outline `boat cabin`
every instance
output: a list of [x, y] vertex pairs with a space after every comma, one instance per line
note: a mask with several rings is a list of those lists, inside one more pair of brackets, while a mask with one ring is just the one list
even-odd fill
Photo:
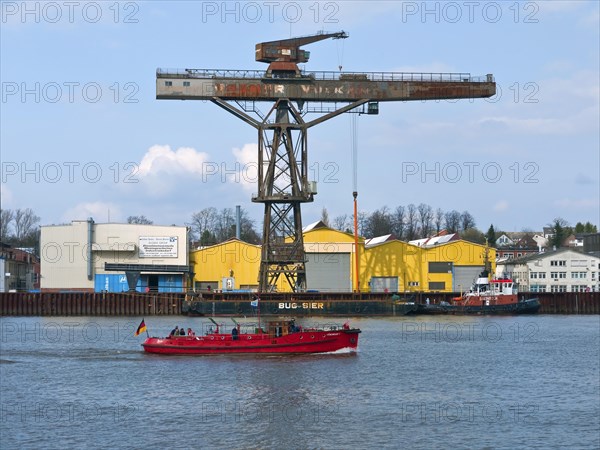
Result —
[[290, 320], [286, 320], [268, 321], [268, 333], [270, 337], [278, 337], [285, 336], [292, 333], [300, 331], [300, 327], [296, 325], [294, 319]]

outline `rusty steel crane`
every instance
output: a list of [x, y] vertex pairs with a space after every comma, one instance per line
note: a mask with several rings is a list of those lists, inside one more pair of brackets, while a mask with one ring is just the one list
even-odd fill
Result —
[[302, 77], [301, 72], [297, 65], [299, 63], [305, 63], [309, 60], [310, 52], [300, 49], [301, 46], [327, 39], [344, 39], [348, 37], [347, 33], [343, 31], [334, 33], [321, 33], [314, 35], [293, 38], [289, 39], [265, 42], [256, 44], [255, 57], [256, 61], [270, 63], [265, 76], [282, 78], [291, 77]]
[[[379, 102], [399, 101], [484, 98], [495, 95], [496, 87], [492, 74], [474, 78], [468, 73], [413, 73], [379, 72], [350, 73], [338, 72], [302, 72], [296, 64], [309, 60], [309, 54], [299, 47], [328, 38], [344, 38], [348, 36], [344, 31], [262, 43], [256, 46], [256, 60], [271, 64], [266, 72], [253, 70], [158, 69], [156, 76], [156, 99], [209, 100], [258, 130], [258, 190], [251, 201], [264, 204], [263, 240], [259, 278], [259, 292], [272, 291], [281, 277], [285, 278], [293, 291], [300, 292], [306, 289], [306, 258], [303, 241], [301, 203], [312, 202], [317, 191], [315, 182], [311, 182], [308, 177], [307, 129], [346, 112], [378, 114]], [[304, 120], [308, 113], [322, 114], [311, 120]], [[264, 113], [258, 105], [265, 102], [271, 103]]]

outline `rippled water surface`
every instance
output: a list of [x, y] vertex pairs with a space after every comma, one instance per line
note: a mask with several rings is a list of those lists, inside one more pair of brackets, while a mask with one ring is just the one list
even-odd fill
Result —
[[[600, 448], [600, 316], [531, 316], [500, 318], [470, 317], [418, 317], [355, 319], [351, 322], [362, 329], [357, 354], [289, 356], [161, 356], [142, 353], [143, 336], [132, 336], [141, 318], [64, 317], [60, 318], [1, 318], [0, 362], [1, 448], [270, 448], [279, 449], [312, 448], [338, 449], [359, 448]], [[146, 317], [150, 335], [165, 336], [174, 325], [201, 329], [202, 318]], [[219, 319], [231, 327], [230, 319]]]

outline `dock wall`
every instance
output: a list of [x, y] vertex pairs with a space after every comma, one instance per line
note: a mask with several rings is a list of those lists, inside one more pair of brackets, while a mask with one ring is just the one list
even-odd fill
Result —
[[[233, 314], [250, 311], [249, 305], [254, 295], [247, 293], [213, 293], [200, 296], [189, 294], [149, 293], [94, 293], [50, 292], [48, 293], [0, 293], [0, 316], [130, 316], [181, 315], [186, 301], [206, 303], [207, 312], [217, 314]], [[366, 316], [371, 315], [389, 316], [396, 315], [398, 296], [393, 301], [389, 293], [308, 293], [304, 294], [278, 293], [261, 295], [262, 311], [266, 314], [298, 313], [301, 311], [289, 310], [289, 305], [298, 304], [318, 305], [311, 311], [311, 315], [325, 315], [339, 313], [346, 315]], [[534, 294], [520, 293], [525, 298], [539, 297], [541, 304], [540, 314], [600, 314], [600, 293], [540, 293]], [[400, 297], [400, 301], [424, 303], [428, 297], [431, 302], [448, 301], [458, 294], [444, 293], [420, 293]], [[280, 303], [284, 303], [288, 309], [277, 308]]]

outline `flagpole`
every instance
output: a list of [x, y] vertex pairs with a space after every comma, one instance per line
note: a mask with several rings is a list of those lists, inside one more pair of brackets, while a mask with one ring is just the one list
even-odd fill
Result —
[[257, 297], [257, 307], [258, 323], [258, 327], [261, 331], [262, 334], [262, 329], [260, 319], [260, 298], [258, 294]]

